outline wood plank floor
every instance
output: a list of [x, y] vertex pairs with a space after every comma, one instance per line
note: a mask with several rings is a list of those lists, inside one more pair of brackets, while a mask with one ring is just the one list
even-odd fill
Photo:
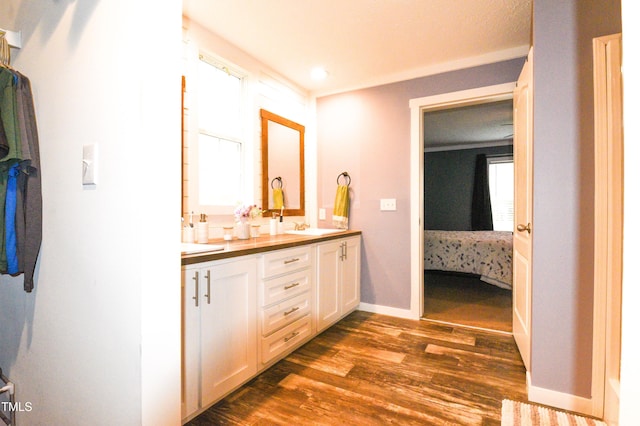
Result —
[[512, 336], [440, 324], [428, 321], [415, 321], [356, 311], [190, 422], [191, 426], [214, 425], [500, 425], [501, 399], [526, 401], [525, 371]]
[[424, 304], [424, 317], [428, 319], [495, 330], [512, 332], [512, 292], [481, 281], [478, 276], [434, 271], [425, 271], [424, 278], [425, 289]]

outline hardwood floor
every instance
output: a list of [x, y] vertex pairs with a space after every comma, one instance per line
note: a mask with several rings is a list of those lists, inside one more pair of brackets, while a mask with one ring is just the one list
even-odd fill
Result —
[[512, 332], [512, 292], [481, 281], [477, 276], [434, 271], [425, 271], [424, 280], [425, 285], [424, 310], [424, 317], [428, 319], [507, 332]]
[[500, 425], [501, 402], [504, 398], [526, 401], [525, 371], [512, 336], [422, 321], [405, 320], [381, 315], [356, 311], [190, 422], [190, 426], [211, 425], [426, 425]]

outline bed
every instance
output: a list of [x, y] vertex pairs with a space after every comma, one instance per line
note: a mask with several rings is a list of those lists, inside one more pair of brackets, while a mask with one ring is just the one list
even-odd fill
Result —
[[425, 230], [424, 259], [424, 270], [433, 270], [459, 272], [479, 275], [481, 280], [505, 289], [512, 289], [512, 232], [504, 231], [449, 231]]

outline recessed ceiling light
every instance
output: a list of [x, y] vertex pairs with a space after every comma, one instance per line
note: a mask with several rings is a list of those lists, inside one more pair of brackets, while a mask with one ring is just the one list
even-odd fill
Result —
[[328, 75], [328, 73], [324, 68], [320, 67], [316, 67], [311, 70], [311, 78], [315, 80], [324, 80]]

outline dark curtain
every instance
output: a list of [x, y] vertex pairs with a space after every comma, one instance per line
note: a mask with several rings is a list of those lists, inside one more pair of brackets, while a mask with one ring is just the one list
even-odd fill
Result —
[[472, 199], [471, 220], [472, 230], [493, 230], [493, 223], [489, 187], [487, 162], [485, 154], [480, 154], [476, 156], [475, 176]]

